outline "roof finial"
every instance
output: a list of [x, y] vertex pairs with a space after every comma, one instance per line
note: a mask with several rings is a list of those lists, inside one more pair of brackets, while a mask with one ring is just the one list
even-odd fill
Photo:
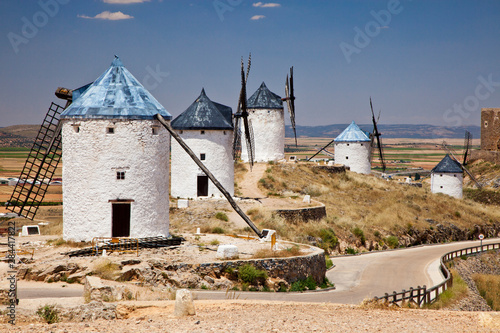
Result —
[[123, 64], [120, 59], [117, 55], [114, 55], [115, 59], [113, 61], [111, 65], [114, 66], [123, 66]]

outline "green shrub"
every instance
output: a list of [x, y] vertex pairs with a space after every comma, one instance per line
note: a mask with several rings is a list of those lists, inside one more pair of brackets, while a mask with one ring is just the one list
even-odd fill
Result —
[[215, 227], [212, 229], [212, 233], [217, 234], [224, 234], [225, 232], [223, 228], [219, 227]]
[[366, 240], [363, 230], [358, 227], [355, 227], [353, 230], [353, 234], [360, 240], [363, 245], [365, 244]]
[[330, 287], [334, 287], [335, 285], [329, 281], [329, 279], [325, 277], [325, 278], [321, 284], [320, 283], [320, 288], [323, 289], [329, 288]]
[[56, 308], [55, 305], [45, 305], [39, 307], [36, 313], [39, 316], [44, 319], [46, 323], [51, 324], [58, 322], [59, 322], [59, 312]]
[[225, 222], [229, 221], [227, 214], [226, 214], [223, 212], [218, 212], [215, 214], [215, 218], [220, 219], [218, 220], [227, 221]]
[[332, 267], [333, 267], [333, 263], [331, 259], [327, 256], [325, 256], [326, 269], [328, 270], [329, 269]]
[[238, 272], [238, 276], [241, 281], [245, 283], [254, 284], [264, 284], [268, 276], [267, 277], [267, 272], [264, 270], [260, 270], [256, 269], [253, 265], [248, 264], [241, 267]]
[[338, 244], [338, 239], [335, 234], [335, 232], [330, 228], [326, 228], [328, 229], [320, 229], [319, 234], [320, 239], [321, 237], [321, 242], [318, 246], [323, 249], [327, 252], [332, 249], [336, 247]]
[[215, 239], [211, 241], [210, 244], [210, 245], [217, 246], [220, 244], [219, 240]]
[[399, 241], [397, 237], [395, 236], [388, 236], [385, 240], [386, 244], [391, 248], [397, 248], [399, 245]]
[[348, 254], [354, 255], [358, 253], [359, 252], [354, 249], [350, 247], [348, 247], [347, 249], [346, 247], [345, 253]]

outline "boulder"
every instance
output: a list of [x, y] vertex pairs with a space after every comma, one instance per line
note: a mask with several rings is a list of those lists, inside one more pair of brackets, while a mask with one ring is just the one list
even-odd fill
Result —
[[184, 289], [179, 289], [176, 293], [176, 297], [174, 311], [174, 315], [178, 317], [191, 315], [195, 315], [195, 309], [192, 294], [190, 290]]
[[234, 259], [238, 258], [239, 255], [237, 246], [227, 244], [229, 245], [222, 245], [218, 246], [217, 254], [217, 258], [222, 259]]

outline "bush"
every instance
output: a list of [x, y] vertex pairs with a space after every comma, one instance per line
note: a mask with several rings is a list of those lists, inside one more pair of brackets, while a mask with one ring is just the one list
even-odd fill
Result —
[[353, 229], [353, 234], [360, 240], [363, 245], [365, 244], [366, 240], [363, 230], [358, 227], [357, 227]]
[[264, 270], [260, 270], [256, 269], [253, 265], [248, 264], [241, 267], [238, 272], [238, 276], [241, 281], [245, 283], [254, 284], [264, 284], [267, 279], [267, 272]]
[[393, 249], [398, 247], [399, 245], [399, 241], [397, 237], [395, 236], [388, 236], [385, 241], [388, 246]]
[[215, 239], [211, 241], [210, 244], [210, 245], [217, 246], [221, 243], [217, 240]]
[[321, 242], [318, 246], [323, 249], [327, 252], [332, 249], [336, 247], [338, 244], [338, 239], [335, 234], [335, 232], [330, 228], [326, 228], [328, 229], [320, 229], [319, 234], [320, 239], [321, 237]]
[[348, 254], [354, 255], [358, 253], [359, 252], [354, 249], [350, 247], [348, 247], [347, 249], [346, 247], [345, 253]]
[[120, 265], [112, 262], [108, 259], [101, 259], [97, 261], [96, 262], [92, 270], [92, 273], [102, 278], [103, 279], [113, 280], [115, 273], [116, 272], [120, 269]]
[[229, 221], [227, 214], [226, 214], [222, 212], [218, 212], [215, 214], [215, 218], [220, 219], [218, 220], [227, 221], [225, 222]]
[[36, 313], [39, 316], [44, 319], [46, 323], [51, 324], [58, 322], [59, 322], [59, 312], [56, 308], [55, 305], [45, 305], [39, 307]]
[[295, 282], [291, 285], [290, 291], [299, 291], [312, 290], [316, 290], [317, 286], [317, 284], [315, 280], [310, 276], [307, 277], [307, 278], [303, 280], [299, 280]]
[[223, 234], [225, 233], [224, 229], [223, 229], [220, 227], [215, 227], [212, 229], [212, 233], [217, 234]]
[[326, 269], [328, 270], [329, 269], [332, 267], [333, 267], [333, 263], [331, 259], [327, 256], [325, 256]]

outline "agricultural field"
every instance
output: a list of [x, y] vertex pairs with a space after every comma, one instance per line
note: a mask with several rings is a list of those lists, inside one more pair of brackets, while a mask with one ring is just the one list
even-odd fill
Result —
[[[387, 171], [401, 171], [414, 168], [422, 168], [425, 170], [430, 170], [447, 154], [442, 145], [444, 139], [409, 139], [401, 138], [399, 139], [387, 139], [383, 140], [383, 152], [387, 167]], [[287, 159], [295, 155], [297, 159], [305, 159], [309, 158], [315, 154], [332, 140], [332, 138], [306, 138], [300, 137], [298, 140], [298, 147], [295, 147], [294, 138], [285, 138], [285, 154]], [[447, 146], [457, 153], [457, 158], [461, 159], [463, 152], [464, 139], [446, 139]], [[333, 157], [321, 152], [314, 159], [331, 159]], [[480, 143], [480, 139], [474, 139], [472, 143], [472, 149], [479, 149]], [[375, 151], [373, 161], [374, 166], [379, 165], [379, 154]], [[331, 153], [335, 152], [333, 143], [325, 149]]]

